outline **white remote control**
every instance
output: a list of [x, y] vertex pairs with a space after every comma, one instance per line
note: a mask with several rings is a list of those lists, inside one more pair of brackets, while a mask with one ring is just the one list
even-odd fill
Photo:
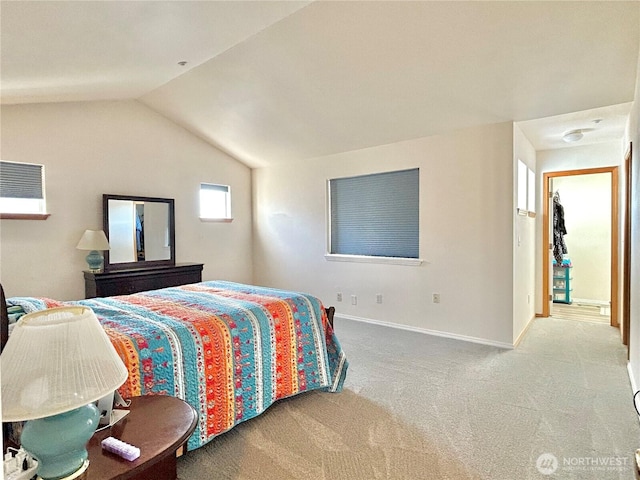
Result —
[[102, 440], [101, 444], [102, 448], [123, 458], [129, 461], [132, 461], [136, 459], [140, 456], [140, 449], [113, 437], [109, 437]]

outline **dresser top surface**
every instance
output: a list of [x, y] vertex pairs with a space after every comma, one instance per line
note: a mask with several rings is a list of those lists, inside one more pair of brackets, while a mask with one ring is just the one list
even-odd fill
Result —
[[204, 264], [200, 263], [178, 263], [174, 265], [165, 265], [144, 267], [134, 268], [120, 269], [98, 272], [93, 272], [86, 270], [83, 271], [85, 277], [91, 277], [89, 278], [104, 276], [126, 275], [137, 274], [150, 274], [168, 271], [174, 271], [184, 269], [198, 269], [202, 270]]

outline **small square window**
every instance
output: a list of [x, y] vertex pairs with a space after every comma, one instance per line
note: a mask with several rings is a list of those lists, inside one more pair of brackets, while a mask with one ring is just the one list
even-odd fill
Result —
[[200, 190], [200, 218], [204, 220], [216, 220], [229, 221], [232, 219], [231, 214], [230, 187], [225, 185], [201, 183]]
[[46, 205], [44, 191], [44, 165], [15, 162], [0, 161], [0, 213], [9, 214], [46, 214]]

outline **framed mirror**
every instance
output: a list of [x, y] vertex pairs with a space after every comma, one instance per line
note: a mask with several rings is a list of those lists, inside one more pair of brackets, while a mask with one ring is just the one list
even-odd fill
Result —
[[163, 265], [175, 265], [175, 215], [173, 199], [149, 197], [103, 194], [103, 227], [109, 241], [110, 250], [104, 252], [105, 270], [107, 271]]

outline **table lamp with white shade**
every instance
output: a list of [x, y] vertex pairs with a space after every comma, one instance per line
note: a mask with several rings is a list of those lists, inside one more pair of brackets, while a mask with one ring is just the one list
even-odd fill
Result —
[[110, 250], [109, 242], [103, 230], [86, 230], [80, 240], [76, 248], [82, 250], [88, 250], [91, 252], [87, 255], [86, 260], [89, 266], [89, 271], [94, 272], [99, 272], [103, 271], [104, 259], [101, 251]]
[[26, 314], [16, 324], [0, 357], [2, 419], [6, 422], [27, 420], [21, 435], [21, 446], [38, 461], [37, 475], [44, 480], [78, 478], [88, 468], [88, 455], [86, 445], [99, 423], [100, 413], [93, 403], [121, 386], [128, 376], [127, 369], [92, 310], [82, 305], [49, 309]]

